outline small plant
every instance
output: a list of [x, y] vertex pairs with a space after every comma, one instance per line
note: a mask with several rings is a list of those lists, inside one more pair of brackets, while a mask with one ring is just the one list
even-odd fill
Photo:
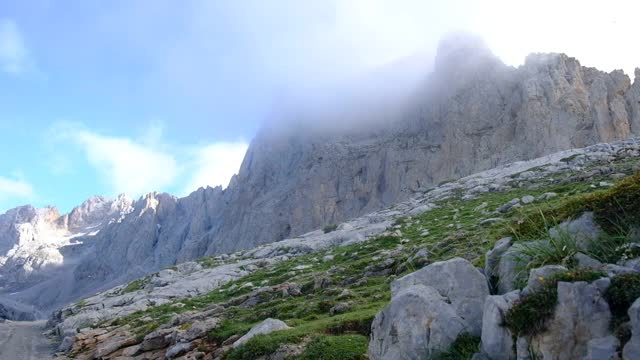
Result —
[[597, 239], [595, 239], [589, 243], [589, 250], [588, 255], [604, 263], [623, 263], [628, 260], [640, 257], [640, 243], [633, 242], [637, 239], [633, 239], [629, 231], [624, 234], [610, 235], [604, 234]]
[[324, 227], [323, 230], [325, 234], [328, 233], [332, 232], [336, 230], [338, 226], [335, 224], [329, 224]]
[[604, 295], [609, 305], [614, 316], [625, 318], [628, 316], [627, 311], [634, 301], [640, 297], [640, 274], [636, 273], [618, 275], [613, 278], [610, 285]]
[[124, 294], [144, 289], [145, 284], [145, 280], [143, 277], [142, 279], [138, 279], [131, 282], [120, 292]]
[[466, 333], [462, 333], [464, 334], [459, 335], [456, 339], [451, 345], [448, 350], [436, 354], [431, 358], [437, 360], [464, 360], [471, 359], [474, 353], [478, 352], [480, 342], [480, 338]]
[[533, 335], [545, 330], [547, 321], [553, 316], [557, 300], [557, 290], [556, 283], [554, 282], [541, 287], [539, 290], [524, 297], [514, 304], [512, 308], [508, 311], [505, 317], [505, 326], [510, 329], [515, 336]]

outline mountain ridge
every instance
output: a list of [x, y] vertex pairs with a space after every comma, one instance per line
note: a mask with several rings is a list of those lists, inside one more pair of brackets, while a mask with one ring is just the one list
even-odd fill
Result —
[[[252, 142], [239, 171], [227, 188], [201, 188], [182, 198], [163, 193], [150, 193], [129, 204], [131, 208], [115, 222], [103, 222], [98, 233], [75, 236], [75, 241], [89, 244], [80, 256], [70, 256], [73, 264], [64, 279], [41, 282], [17, 295], [23, 302], [47, 308], [127, 281], [175, 264], [205, 256], [237, 251], [288, 238], [375, 211], [427, 191], [444, 180], [458, 178], [514, 161], [525, 160], [568, 149], [621, 139], [640, 133], [640, 69], [636, 70], [634, 83], [621, 70], [607, 73], [583, 66], [575, 59], [563, 54], [531, 54], [518, 69], [505, 65], [476, 38], [462, 39], [458, 35], [442, 42], [433, 70], [407, 98], [398, 99], [398, 106], [389, 105], [387, 112], [372, 104], [370, 108], [346, 106], [339, 111], [317, 114], [291, 110], [291, 118], [283, 114], [280, 121], [267, 123]], [[87, 204], [60, 222], [65, 226], [99, 222], [99, 216], [88, 215], [99, 201]], [[44, 293], [51, 304], [39, 304]], [[333, 124], [346, 123], [336, 129]]]

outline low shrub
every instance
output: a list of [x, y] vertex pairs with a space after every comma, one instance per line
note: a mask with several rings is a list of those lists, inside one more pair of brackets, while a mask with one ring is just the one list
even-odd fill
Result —
[[301, 334], [290, 331], [277, 331], [272, 333], [264, 335], [258, 335], [248, 341], [240, 346], [234, 349], [225, 355], [225, 360], [253, 360], [276, 352], [279, 347], [284, 344], [290, 344], [299, 343], [304, 338]]
[[612, 277], [611, 283], [604, 295], [605, 298], [609, 304], [612, 314], [616, 317], [627, 317], [627, 311], [634, 301], [640, 297], [640, 274], [636, 273], [617, 275], [613, 279]]
[[334, 231], [337, 230], [337, 224], [328, 224], [330, 225], [326, 225], [323, 229], [324, 233], [329, 233]]

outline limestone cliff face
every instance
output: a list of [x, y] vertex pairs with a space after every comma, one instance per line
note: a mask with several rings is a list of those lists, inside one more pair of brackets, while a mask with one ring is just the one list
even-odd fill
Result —
[[214, 229], [207, 248], [208, 254], [243, 248], [292, 236], [331, 223], [335, 223], [394, 203], [447, 179], [456, 178], [513, 161], [530, 159], [566, 149], [627, 138], [640, 130], [640, 80], [633, 83], [621, 70], [608, 73], [581, 66], [577, 60], [562, 54], [532, 54], [520, 68], [507, 67], [479, 42], [454, 40], [442, 44], [433, 71], [400, 111], [385, 122], [348, 130], [333, 131], [314, 124], [297, 123], [265, 130], [253, 141], [235, 183], [223, 195], [229, 205], [223, 214], [220, 227]]
[[238, 174], [227, 189], [201, 189], [182, 199], [163, 194], [152, 194], [137, 202], [134, 211], [119, 224], [110, 225], [98, 235], [96, 257], [84, 262], [75, 273], [76, 280], [111, 279], [129, 272], [128, 276], [139, 275], [174, 263], [207, 255], [244, 249], [298, 235], [310, 230], [358, 216], [405, 199], [444, 180], [463, 176], [510, 162], [534, 158], [566, 149], [627, 138], [632, 134], [640, 134], [640, 69], [634, 83], [619, 70], [608, 73], [581, 66], [577, 60], [562, 54], [531, 54], [519, 68], [507, 67], [477, 39], [455, 36], [441, 43], [433, 70], [409, 96], [382, 105], [360, 101], [358, 106], [312, 114], [297, 110], [283, 116], [284, 121], [266, 126], [253, 141]]

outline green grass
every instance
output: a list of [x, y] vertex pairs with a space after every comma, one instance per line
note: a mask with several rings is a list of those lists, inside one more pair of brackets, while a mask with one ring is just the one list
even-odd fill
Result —
[[300, 360], [366, 360], [367, 358], [364, 354], [366, 353], [368, 345], [368, 337], [361, 335], [344, 335], [340, 336], [320, 336], [316, 337], [310, 342], [301, 356], [296, 359]]
[[[422, 248], [429, 253], [428, 262], [447, 260], [454, 257], [465, 258], [477, 266], [483, 266], [485, 253], [499, 239], [507, 235], [516, 235], [517, 244], [525, 240], [548, 239], [548, 227], [578, 215], [587, 210], [594, 211], [597, 220], [606, 230], [628, 228], [634, 221], [633, 216], [623, 215], [636, 209], [636, 205], [626, 203], [638, 200], [638, 175], [622, 180], [614, 187], [603, 190], [590, 187], [591, 183], [605, 179], [597, 177], [589, 181], [579, 182], [570, 180], [573, 174], [567, 173], [536, 181], [536, 188], [517, 187], [523, 180], [516, 177], [511, 182], [513, 188], [507, 191], [478, 194], [475, 199], [463, 201], [459, 193], [436, 202], [437, 208], [419, 215], [397, 219], [390, 230], [401, 234], [379, 236], [364, 243], [338, 247], [294, 258], [270, 265], [266, 264], [241, 279], [229, 283], [207, 294], [153, 307], [110, 322], [117, 325], [129, 325], [138, 336], [143, 336], [169, 321], [174, 315], [189, 311], [200, 311], [214, 304], [228, 304], [219, 316], [223, 319], [221, 326], [210, 333], [206, 341], [218, 345], [234, 335], [243, 335], [259, 322], [270, 317], [285, 321], [292, 329], [257, 337], [229, 353], [227, 359], [252, 359], [272, 353], [285, 344], [297, 344], [305, 348], [300, 359], [361, 359], [366, 353], [366, 343], [373, 317], [388, 304], [390, 297], [389, 282], [420, 267], [407, 260]], [[556, 281], [593, 280], [599, 273], [570, 273], [553, 279], [554, 286], [545, 286], [538, 295], [530, 295], [517, 304], [506, 325], [516, 333], [532, 333], [543, 328], [545, 319], [551, 317], [557, 300]], [[280, 291], [261, 294], [261, 303], [248, 309], [240, 307], [233, 301], [251, 292], [252, 288], [241, 286], [248, 282], [260, 286], [271, 286], [293, 281], [302, 287], [300, 296], [283, 296]], [[511, 199], [528, 195], [536, 197], [547, 192], [556, 192], [558, 196], [545, 201], [538, 201], [500, 216], [503, 221], [479, 227], [480, 220], [496, 216], [490, 213]], [[477, 339], [462, 335], [447, 352], [440, 354], [443, 359], [467, 359], [477, 348]], [[529, 265], [565, 262], [576, 251], [559, 239], [546, 254]], [[396, 261], [389, 269], [390, 275], [364, 276], [366, 266], [383, 262], [390, 256]], [[343, 314], [330, 317], [329, 308], [343, 300], [351, 303], [351, 309]], [[325, 289], [314, 289], [313, 284], [316, 276], [328, 276], [332, 285]], [[204, 267], [217, 266], [226, 262], [212, 258], [197, 260]], [[617, 238], [602, 252], [604, 256], [613, 256], [606, 249], [617, 248], [626, 242]], [[144, 281], [130, 283], [127, 289], [134, 291], [144, 288]], [[339, 299], [343, 288], [351, 292], [347, 299]], [[331, 261], [320, 261], [327, 253], [334, 256]], [[312, 266], [303, 270], [292, 270], [302, 264]], [[621, 192], [636, 191], [635, 195]], [[346, 350], [339, 353], [332, 349]], [[184, 305], [176, 308], [175, 303]]]
[[122, 289], [121, 293], [128, 293], [144, 289], [146, 282], [145, 278], [140, 278], [142, 279], [137, 279], [131, 282], [123, 289]]

